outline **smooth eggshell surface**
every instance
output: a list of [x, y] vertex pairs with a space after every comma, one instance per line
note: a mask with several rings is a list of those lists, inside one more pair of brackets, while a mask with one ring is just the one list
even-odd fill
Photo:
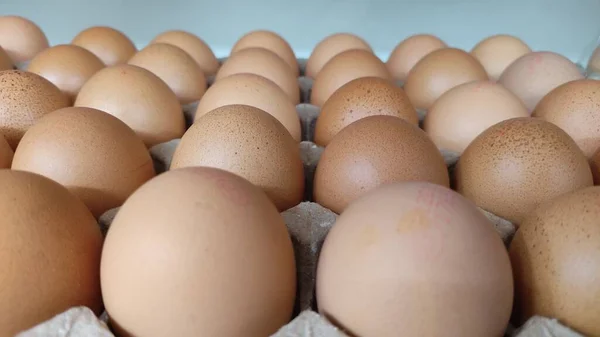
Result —
[[520, 57], [532, 51], [525, 42], [515, 36], [507, 35], [495, 35], [484, 39], [477, 44], [471, 51], [471, 54], [484, 66], [491, 80], [497, 80], [505, 69], [513, 62]]
[[405, 81], [410, 71], [415, 65], [419, 61], [425, 56], [431, 52], [442, 48], [447, 47], [446, 43], [437, 37], [429, 34], [417, 34], [407, 38], [398, 44], [391, 53], [386, 64], [394, 79], [401, 81]]
[[295, 76], [299, 76], [299, 68], [296, 57], [291, 47], [288, 42], [275, 32], [264, 30], [256, 30], [248, 33], [244, 35], [236, 42], [231, 51], [232, 54], [244, 49], [257, 47], [269, 50], [276, 54], [287, 63]]
[[337, 33], [328, 36], [322, 40], [316, 45], [307, 61], [305, 73], [306, 76], [314, 79], [322, 69], [328, 61], [338, 54], [348, 50], [357, 49], [373, 52], [371, 46], [363, 39], [353, 34], [347, 33]]
[[43, 50], [49, 47], [48, 39], [40, 27], [33, 22], [20, 16], [9, 15], [0, 17], [0, 44], [14, 63], [22, 63], [30, 60]]
[[122, 32], [114, 28], [102, 26], [94, 26], [86, 29], [82, 31], [73, 39], [71, 43], [84, 48], [95, 54], [99, 58], [108, 66], [126, 63], [130, 57], [134, 55], [137, 49], [132, 41]]
[[198, 64], [201, 68], [206, 76], [210, 76], [215, 75], [220, 66], [219, 62], [211, 49], [203, 40], [191, 33], [179, 30], [170, 30], [162, 33], [155, 37], [150, 43], [167, 43], [179, 47], [189, 54]]
[[4, 136], [0, 135], [0, 169], [10, 168], [11, 166], [14, 154], [13, 150], [8, 143], [4, 137]]

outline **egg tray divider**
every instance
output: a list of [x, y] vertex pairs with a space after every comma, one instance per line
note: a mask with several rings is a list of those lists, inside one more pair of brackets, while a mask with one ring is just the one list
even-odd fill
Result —
[[[303, 76], [307, 59], [298, 59], [301, 75], [298, 79], [301, 95], [301, 103], [295, 106], [301, 123], [302, 139], [299, 145], [304, 168], [306, 186], [304, 200], [298, 205], [281, 213], [289, 231], [293, 244], [297, 267], [297, 294], [292, 320], [271, 337], [350, 337], [318, 314], [315, 292], [316, 268], [320, 250], [328, 232], [335, 222], [337, 214], [312, 201], [312, 189], [314, 173], [321, 154], [324, 148], [313, 143], [316, 120], [320, 112], [320, 108], [309, 103], [313, 80]], [[25, 332], [21, 333], [15, 337], [114, 337], [107, 326], [109, 319], [105, 311], [99, 319], [90, 309], [83, 307], [75, 307]], [[518, 329], [509, 324], [505, 337], [584, 337], [561, 324], [555, 319], [535, 316]], [[168, 170], [174, 152], [181, 139], [174, 139], [154, 146], [150, 150], [156, 172], [160, 174]], [[515, 226], [509, 221], [484, 210], [480, 209], [492, 223], [507, 247], [515, 233]], [[108, 230], [119, 209], [118, 207], [105, 212], [99, 219], [99, 224], [104, 235]], [[459, 158], [457, 154], [441, 150], [451, 177], [455, 165]], [[194, 115], [198, 102], [183, 107], [188, 128], [194, 119]], [[425, 115], [425, 111], [418, 111], [420, 123]], [[212, 84], [215, 78], [209, 78], [207, 83]]]

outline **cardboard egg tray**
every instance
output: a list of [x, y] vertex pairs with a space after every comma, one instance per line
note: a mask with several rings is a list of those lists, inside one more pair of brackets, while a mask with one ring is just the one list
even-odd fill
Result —
[[[324, 240], [329, 230], [335, 223], [337, 214], [311, 201], [313, 176], [323, 148], [313, 143], [315, 122], [319, 114], [319, 108], [308, 103], [297, 104], [297, 111], [302, 127], [302, 140], [299, 144], [305, 169], [306, 189], [304, 201], [298, 205], [282, 213], [293, 242], [297, 266], [298, 287], [293, 320], [270, 337], [349, 337], [318, 314], [315, 298], [315, 284], [316, 270], [319, 253]], [[83, 307], [75, 307], [25, 332], [21, 333], [15, 337], [114, 337], [107, 326], [108, 318], [105, 312], [99, 319], [90, 309]], [[581, 337], [583, 336], [562, 325], [555, 319], [535, 316], [520, 328], [509, 326], [506, 332], [505, 337]], [[176, 139], [157, 145], [150, 149], [156, 170], [159, 175], [169, 169], [172, 156], [180, 140]], [[515, 233], [515, 226], [510, 222], [486, 211], [481, 210], [491, 221], [507, 246]], [[116, 207], [102, 215], [98, 221], [103, 233], [107, 231], [118, 210]], [[301, 76], [298, 81], [302, 92], [302, 102], [309, 102], [312, 79]], [[451, 173], [458, 158], [455, 154], [442, 152]], [[197, 104], [192, 104], [184, 107], [187, 122], [193, 121], [193, 113]], [[302, 74], [306, 60], [299, 60]], [[421, 121], [424, 115], [421, 110], [420, 115]]]

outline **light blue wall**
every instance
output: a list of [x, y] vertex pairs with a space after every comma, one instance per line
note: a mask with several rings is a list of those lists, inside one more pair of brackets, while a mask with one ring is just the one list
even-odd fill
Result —
[[0, 0], [0, 13], [23, 15], [37, 22], [47, 34], [52, 44], [68, 43], [77, 32], [92, 25], [109, 25], [122, 30], [141, 47], [161, 31], [176, 28], [188, 30], [200, 36], [212, 46], [218, 56], [225, 56], [232, 45], [241, 34], [254, 29], [263, 28], [275, 30], [288, 39], [300, 57], [306, 57], [317, 42], [327, 34], [342, 31], [354, 32], [366, 38], [382, 58], [386, 59], [390, 51], [400, 40], [413, 33], [426, 32], [435, 34], [454, 46], [469, 49], [482, 38], [497, 33], [515, 34], [525, 40], [534, 50], [550, 50], [559, 52], [577, 62], [589, 55], [600, 33], [600, 0], [389, 0], [310, 0], [300, 1], [278, 0], [227, 0], [211, 1], [193, 0], [137, 1], [117, 0]]

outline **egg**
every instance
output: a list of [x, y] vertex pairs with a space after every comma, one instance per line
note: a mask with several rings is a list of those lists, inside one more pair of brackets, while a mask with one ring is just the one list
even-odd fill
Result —
[[0, 71], [14, 69], [14, 65], [13, 62], [6, 51], [0, 46]]
[[593, 185], [592, 174], [586, 158], [573, 139], [565, 132], [554, 124], [537, 118], [523, 117], [505, 120], [490, 127], [473, 140], [460, 157], [454, 172], [455, 176], [456, 190], [485, 210], [512, 222], [517, 225], [521, 223], [524, 217], [542, 203], [565, 193]]
[[193, 166], [207, 166], [223, 169], [239, 175], [264, 190], [281, 212], [300, 204], [304, 191], [304, 173], [298, 144], [281, 123], [274, 117], [258, 108], [246, 105], [226, 105], [205, 114], [192, 125], [182, 138], [174, 153], [171, 164], [171, 169]]
[[111, 66], [125, 63], [134, 55], [137, 50], [133, 42], [122, 32], [114, 28], [103, 26], [93, 26], [82, 31], [72, 40], [71, 44], [85, 48], [94, 54], [104, 62], [107, 66]]
[[285, 61], [274, 53], [264, 48], [245, 48], [230, 56], [226, 62], [221, 67], [216, 76], [215, 80], [217, 81], [228, 76], [241, 73], [250, 73], [262, 76], [272, 81], [280, 87], [289, 97], [293, 104], [298, 104], [300, 101], [300, 88], [296, 77]]
[[200, 100], [207, 87], [207, 81], [201, 68], [192, 57], [183, 50], [175, 46], [163, 43], [153, 43], [144, 48], [133, 56], [128, 62], [129, 64], [141, 67], [150, 71], [162, 79], [177, 96], [181, 104], [188, 104]]
[[167, 336], [228, 336], [261, 337], [272, 335], [291, 318], [296, 292], [296, 272], [293, 247], [283, 219], [269, 199], [261, 190], [239, 176], [215, 168], [195, 167], [170, 171], [157, 177], [141, 187], [129, 198], [117, 214], [109, 230], [102, 255], [101, 268], [102, 292], [111, 323], [120, 336], [129, 335], [150, 337]]
[[409, 37], [404, 40], [397, 45], [392, 52], [389, 57], [386, 64], [394, 79], [404, 82], [406, 79], [411, 69], [425, 56], [431, 52], [439, 49], [447, 47], [446, 43], [434, 35], [426, 34], [417, 34]]
[[424, 119], [423, 128], [439, 149], [451, 152], [460, 155], [475, 138], [489, 127], [504, 120], [520, 117], [529, 117], [529, 112], [521, 100], [504, 87], [491, 81], [475, 81], [459, 85], [449, 90], [439, 97], [430, 109]]
[[317, 119], [315, 126], [315, 143], [322, 146], [327, 146], [332, 139], [345, 127], [362, 118], [375, 115], [388, 115], [402, 118], [417, 126], [419, 121], [416, 112], [403, 90], [387, 80], [375, 77], [363, 77], [348, 82], [335, 92], [324, 104]]
[[13, 158], [14, 154], [13, 150], [8, 143], [4, 137], [4, 136], [0, 135], [0, 169], [10, 168]]
[[372, 52], [360, 49], [355, 49], [340, 53], [335, 56], [324, 66], [315, 79], [313, 85], [310, 98], [310, 103], [317, 106], [322, 106], [336, 90], [352, 80], [363, 77], [377, 77], [392, 81], [391, 77], [384, 63], [378, 58]]
[[598, 150], [594, 152], [589, 161], [593, 176], [595, 185], [600, 185], [600, 147]]
[[183, 112], [176, 95], [170, 89], [167, 84], [151, 72], [143, 68], [131, 65], [118, 65], [105, 68], [93, 75], [82, 87], [74, 105], [78, 107], [89, 107], [104, 111], [118, 118], [135, 131], [148, 147], [177, 138], [181, 137], [185, 131], [185, 124]]
[[99, 58], [89, 51], [81, 47], [73, 45], [59, 45], [46, 49], [35, 56], [30, 62], [27, 67], [27, 71], [35, 73], [47, 79], [55, 85], [73, 102], [79, 91], [83, 85], [91, 76], [104, 67], [104, 63]]
[[358, 36], [350, 33], [336, 33], [326, 37], [317, 44], [307, 60], [305, 74], [306, 76], [314, 79], [325, 65], [329, 61], [338, 54], [349, 50], [358, 49], [373, 52], [372, 48], [365, 40]]
[[220, 66], [219, 62], [210, 47], [201, 39], [192, 33], [180, 30], [171, 30], [162, 33], [155, 37], [150, 43], [167, 43], [179, 47], [189, 54], [198, 64], [201, 68], [206, 76], [211, 76], [215, 75]]
[[82, 202], [57, 183], [47, 178], [32, 173], [3, 169], [0, 173], [0, 214], [2, 214], [2, 226], [0, 226], [0, 246], [2, 250], [0, 257], [0, 269], [3, 275], [0, 279], [0, 324], [2, 328], [0, 336], [9, 337], [49, 319], [74, 306], [87, 306], [99, 316], [102, 308], [99, 268], [103, 238], [97, 222]]
[[255, 30], [244, 35], [235, 43], [231, 51], [231, 55], [243, 49], [259, 47], [269, 50], [276, 54], [287, 63], [295, 76], [299, 76], [299, 68], [296, 57], [289, 43], [283, 38], [275, 32], [266, 30]]
[[42, 77], [34, 73], [15, 70], [9, 70], [5, 71], [0, 71], [0, 131], [4, 136], [12, 148], [15, 149], [26, 130], [34, 124], [44, 115], [55, 110], [68, 106], [70, 102], [68, 98], [54, 85], [49, 81]]
[[289, 99], [283, 90], [271, 81], [261, 76], [245, 73], [241, 73], [226, 77], [213, 84], [207, 91], [199, 103], [195, 113], [195, 120], [199, 119], [207, 113], [217, 108], [228, 105], [240, 104], [252, 106], [260, 109], [270, 114], [278, 120], [289, 132], [298, 143], [301, 139], [301, 127], [295, 105]]
[[525, 219], [510, 245], [510, 255], [514, 271], [515, 283], [515, 316], [520, 323], [535, 315], [551, 317], [587, 336], [600, 336], [600, 302], [598, 296], [600, 291], [600, 228], [598, 221], [600, 214], [600, 187], [594, 186], [560, 196], [541, 205]]
[[532, 52], [522, 56], [508, 66], [497, 81], [504, 86], [520, 98], [531, 112], [542, 98], [552, 90], [560, 85], [573, 80], [583, 79], [584, 77], [577, 66], [567, 58], [554, 52], [541, 51], [539, 52]]
[[339, 217], [325, 239], [318, 262], [316, 282], [316, 295], [320, 313], [334, 322], [354, 336], [374, 337], [421, 336], [503, 336], [511, 313], [513, 298], [513, 284], [510, 261], [502, 241], [493, 226], [473, 204], [448, 188], [425, 182], [405, 182], [386, 185], [373, 190], [349, 205]]
[[590, 72], [600, 72], [600, 46], [599, 45], [594, 51], [588, 62], [587, 71]]
[[91, 108], [71, 107], [57, 110], [44, 116], [26, 132], [15, 153], [11, 169], [33, 172], [50, 178], [66, 187], [86, 204], [94, 216], [98, 217], [108, 210], [122, 205], [130, 194], [155, 174], [152, 159], [142, 140], [124, 123], [110, 114]]
[[416, 109], [428, 110], [438, 98], [447, 91], [458, 85], [474, 81], [488, 80], [487, 73], [479, 61], [465, 51], [455, 48], [442, 48], [429, 53], [416, 63], [409, 73], [404, 84], [404, 89]]
[[21, 16], [10, 15], [6, 16], [0, 16], [0, 45], [14, 63], [22, 63], [30, 60], [41, 51], [49, 47], [48, 39], [40, 27], [33, 22]]
[[582, 150], [586, 156], [591, 157], [600, 146], [600, 107], [600, 81], [584, 79], [567, 82], [559, 86], [546, 95], [537, 105], [531, 116], [539, 117], [558, 126], [568, 133], [576, 142]]
[[497, 80], [505, 69], [513, 62], [522, 56], [531, 52], [530, 47], [522, 40], [514, 36], [503, 34], [499, 34], [488, 37], [479, 42], [470, 52], [483, 66], [492, 80]]
[[314, 183], [314, 200], [321, 205], [339, 214], [353, 201], [378, 186], [393, 182], [408, 181], [427, 181], [449, 187], [448, 171], [442, 155], [423, 131], [413, 124], [394, 116], [377, 115], [360, 119], [344, 128], [335, 136], [322, 153], [315, 172]]

